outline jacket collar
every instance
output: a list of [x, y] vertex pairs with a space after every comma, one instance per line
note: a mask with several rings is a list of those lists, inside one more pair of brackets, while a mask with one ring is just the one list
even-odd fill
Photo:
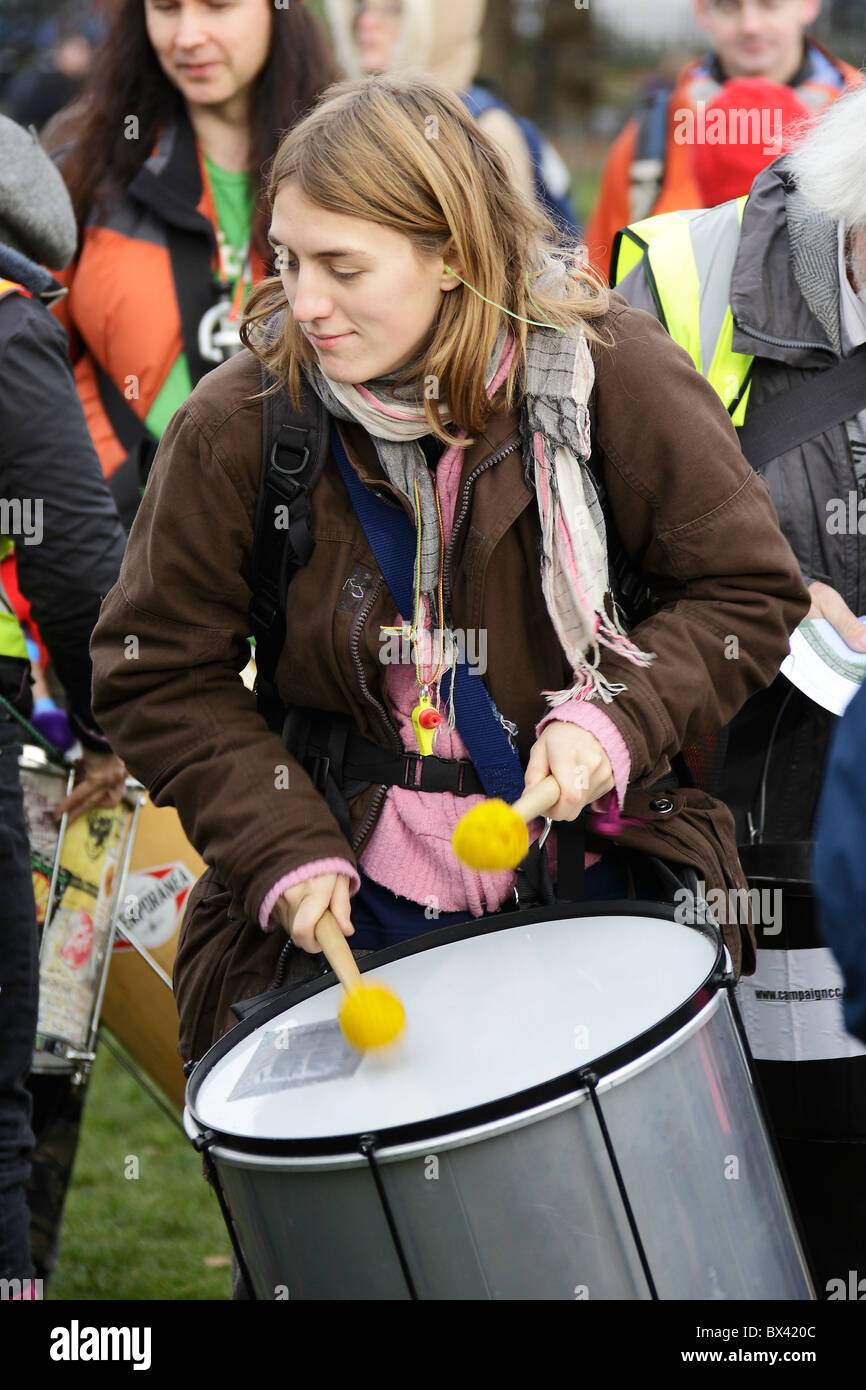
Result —
[[[828, 354], [837, 357], [838, 325], [832, 322], [833, 285], [838, 278], [833, 223], [801, 197], [783, 155], [759, 175], [754, 184], [745, 210], [731, 285], [730, 303], [734, 318], [733, 350], [805, 367], [826, 367]], [[833, 255], [802, 255], [804, 247], [827, 247], [827, 228], [832, 230]], [[838, 287], [835, 300], [838, 319]]]
[[[386, 476], [379, 461], [373, 441], [364, 428], [356, 422], [338, 421], [338, 427], [350, 461], [364, 484], [379, 494], [385, 494], [401, 504], [409, 516], [413, 515], [410, 503]], [[519, 418], [516, 410], [492, 414], [483, 430], [466, 449], [461, 471], [460, 489], [475, 469], [498, 453], [515, 435], [519, 440]]]
[[49, 272], [37, 263], [11, 247], [0, 243], [0, 278], [7, 279], [21, 285], [33, 295], [49, 306], [60, 300], [68, 291]]
[[153, 211], [166, 223], [181, 229], [205, 234], [213, 242], [213, 233], [208, 220], [198, 209], [203, 190], [200, 164], [193, 130], [185, 115], [179, 115], [166, 121], [160, 130], [155, 148], [143, 166], [130, 182], [126, 191], [131, 198]]

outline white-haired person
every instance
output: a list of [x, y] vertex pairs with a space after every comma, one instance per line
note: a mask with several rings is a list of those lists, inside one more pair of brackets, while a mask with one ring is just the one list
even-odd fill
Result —
[[[797, 556], [811, 599], [810, 618], [827, 620], [843, 644], [833, 661], [866, 651], [866, 509], [866, 86], [857, 85], [826, 110], [794, 148], [757, 176], [749, 196], [700, 213], [660, 215], [623, 231], [617, 253], [619, 290], [631, 304], [659, 316], [717, 390], [738, 428], [743, 451], [769, 486], [782, 529]], [[836, 717], [781, 676], [749, 701], [726, 732], [721, 771], [713, 789], [734, 811], [744, 867], [751, 880], [777, 884], [786, 897], [792, 948], [821, 946], [810, 915], [810, 852], [822, 773]], [[831, 1217], [827, 1192], [861, 1192], [860, 1160], [866, 1135], [866, 1059], [852, 1059], [838, 1008], [833, 1029], [824, 1029], [815, 1013], [787, 1020], [778, 1049], [767, 1043], [776, 1026], [768, 1019], [762, 1040], [752, 1039], [802, 1215], [808, 1224], [812, 1254], [831, 1278], [840, 1260], [856, 1257], [845, 1243], [853, 1227], [845, 1203], [838, 1202]], [[768, 936], [764, 978], [760, 954], [757, 984], [771, 986], [770, 975], [783, 959]], [[808, 953], [788, 959], [791, 971], [804, 966]], [[778, 1017], [781, 1004], [763, 1002]], [[866, 1231], [866, 1199], [860, 1228]], [[806, 916], [795, 931], [796, 913]]]

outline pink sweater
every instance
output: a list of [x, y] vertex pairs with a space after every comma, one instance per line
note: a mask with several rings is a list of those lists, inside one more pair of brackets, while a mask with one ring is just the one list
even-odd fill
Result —
[[[398, 895], [445, 912], [466, 911], [477, 917], [501, 907], [517, 881], [514, 871], [478, 872], [461, 864], [451, 850], [451, 834], [461, 816], [484, 798], [480, 796], [459, 797], [449, 792], [426, 793], [390, 786], [376, 825], [359, 859], [366, 875]], [[595, 736], [610, 760], [619, 806], [623, 803], [630, 773], [630, 759], [624, 740], [614, 724], [598, 705], [573, 699], [545, 716], [536, 727], [537, 735], [553, 720], [576, 724]], [[419, 693], [413, 664], [390, 664], [386, 673], [386, 689], [405, 750], [418, 751], [410, 716]], [[342, 873], [349, 878], [352, 895], [361, 887], [358, 875], [348, 859], [330, 858], [311, 862], [280, 878], [261, 903], [259, 921], [264, 930], [271, 930], [270, 914], [283, 891], [319, 874]], [[436, 466], [436, 481], [440, 498], [446, 547], [451, 533], [464, 455], [461, 450], [447, 449]], [[438, 757], [458, 759], [469, 755], [456, 729], [449, 733], [444, 722], [439, 727], [434, 751]], [[555, 842], [553, 835], [548, 842], [552, 876], [556, 877]], [[536, 841], [544, 825], [539, 819], [530, 826], [530, 842]], [[587, 854], [587, 867], [599, 857]], [[395, 625], [404, 621], [398, 614]]]

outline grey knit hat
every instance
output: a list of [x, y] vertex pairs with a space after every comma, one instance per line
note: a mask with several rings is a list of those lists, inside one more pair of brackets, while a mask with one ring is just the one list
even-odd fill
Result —
[[23, 254], [32, 260], [56, 270], [63, 269], [73, 257], [77, 242], [77, 231], [74, 211], [61, 174], [41, 145], [34, 129], [28, 130], [5, 116], [0, 116], [0, 242]]

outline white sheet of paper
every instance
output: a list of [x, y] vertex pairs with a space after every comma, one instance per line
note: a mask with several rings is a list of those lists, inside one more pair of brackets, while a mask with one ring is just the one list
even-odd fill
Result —
[[[815, 702], [832, 713], [841, 716], [866, 676], [866, 654], [858, 653], [848, 646], [825, 618], [804, 620], [795, 630], [790, 639], [790, 651], [780, 668], [789, 681]], [[860, 621], [866, 623], [866, 618], [861, 617]]]

